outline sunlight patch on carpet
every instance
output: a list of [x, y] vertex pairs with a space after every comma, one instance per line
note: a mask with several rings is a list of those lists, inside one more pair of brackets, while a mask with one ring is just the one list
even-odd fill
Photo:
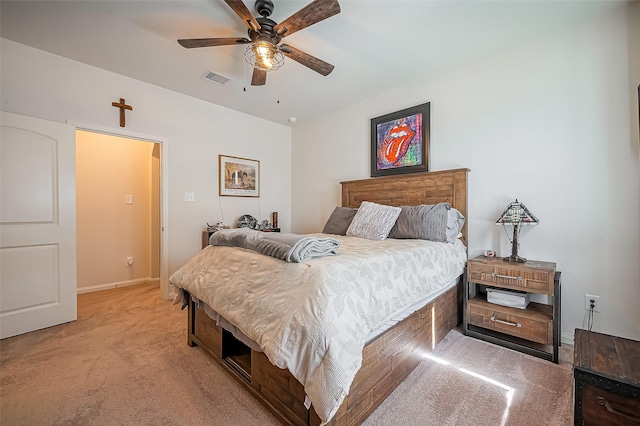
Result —
[[423, 354], [424, 358], [431, 360], [445, 366], [456, 368], [459, 371], [473, 377], [484, 381], [492, 385], [500, 387], [505, 391], [506, 403], [505, 410], [503, 414], [500, 426], [504, 426], [506, 423], [511, 405], [515, 394], [515, 389], [502, 383], [483, 375], [464, 368], [453, 365], [448, 361], [434, 356], [428, 353]]

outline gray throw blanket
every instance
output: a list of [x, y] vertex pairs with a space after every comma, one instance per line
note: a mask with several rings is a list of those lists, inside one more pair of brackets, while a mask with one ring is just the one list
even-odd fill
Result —
[[335, 254], [340, 245], [339, 241], [333, 238], [319, 238], [305, 235], [293, 234], [283, 234], [271, 232], [263, 232], [246, 228], [220, 230], [211, 235], [209, 241], [210, 245], [218, 246], [241, 247], [290, 262], [300, 262]]

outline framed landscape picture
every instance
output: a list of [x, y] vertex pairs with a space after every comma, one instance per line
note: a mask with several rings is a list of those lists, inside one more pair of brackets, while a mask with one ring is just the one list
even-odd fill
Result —
[[256, 160], [227, 156], [223, 155], [219, 155], [219, 196], [259, 197], [260, 191], [260, 162]]
[[371, 177], [407, 173], [429, 171], [429, 141], [430, 119], [430, 102], [371, 119]]

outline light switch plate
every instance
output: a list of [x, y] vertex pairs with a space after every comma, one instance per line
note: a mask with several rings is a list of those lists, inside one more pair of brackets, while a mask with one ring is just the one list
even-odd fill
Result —
[[132, 195], [126, 195], [125, 198], [125, 203], [128, 204], [133, 204], [133, 199]]

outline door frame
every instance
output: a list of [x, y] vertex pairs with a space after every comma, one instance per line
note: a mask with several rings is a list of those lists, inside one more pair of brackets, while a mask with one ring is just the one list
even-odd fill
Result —
[[160, 283], [162, 299], [167, 300], [173, 297], [173, 292], [168, 280], [168, 210], [168, 140], [163, 137], [138, 133], [119, 128], [113, 128], [78, 122], [67, 120], [67, 124], [73, 125], [79, 130], [119, 137], [135, 139], [147, 142], [156, 143], [160, 143], [160, 242]]

